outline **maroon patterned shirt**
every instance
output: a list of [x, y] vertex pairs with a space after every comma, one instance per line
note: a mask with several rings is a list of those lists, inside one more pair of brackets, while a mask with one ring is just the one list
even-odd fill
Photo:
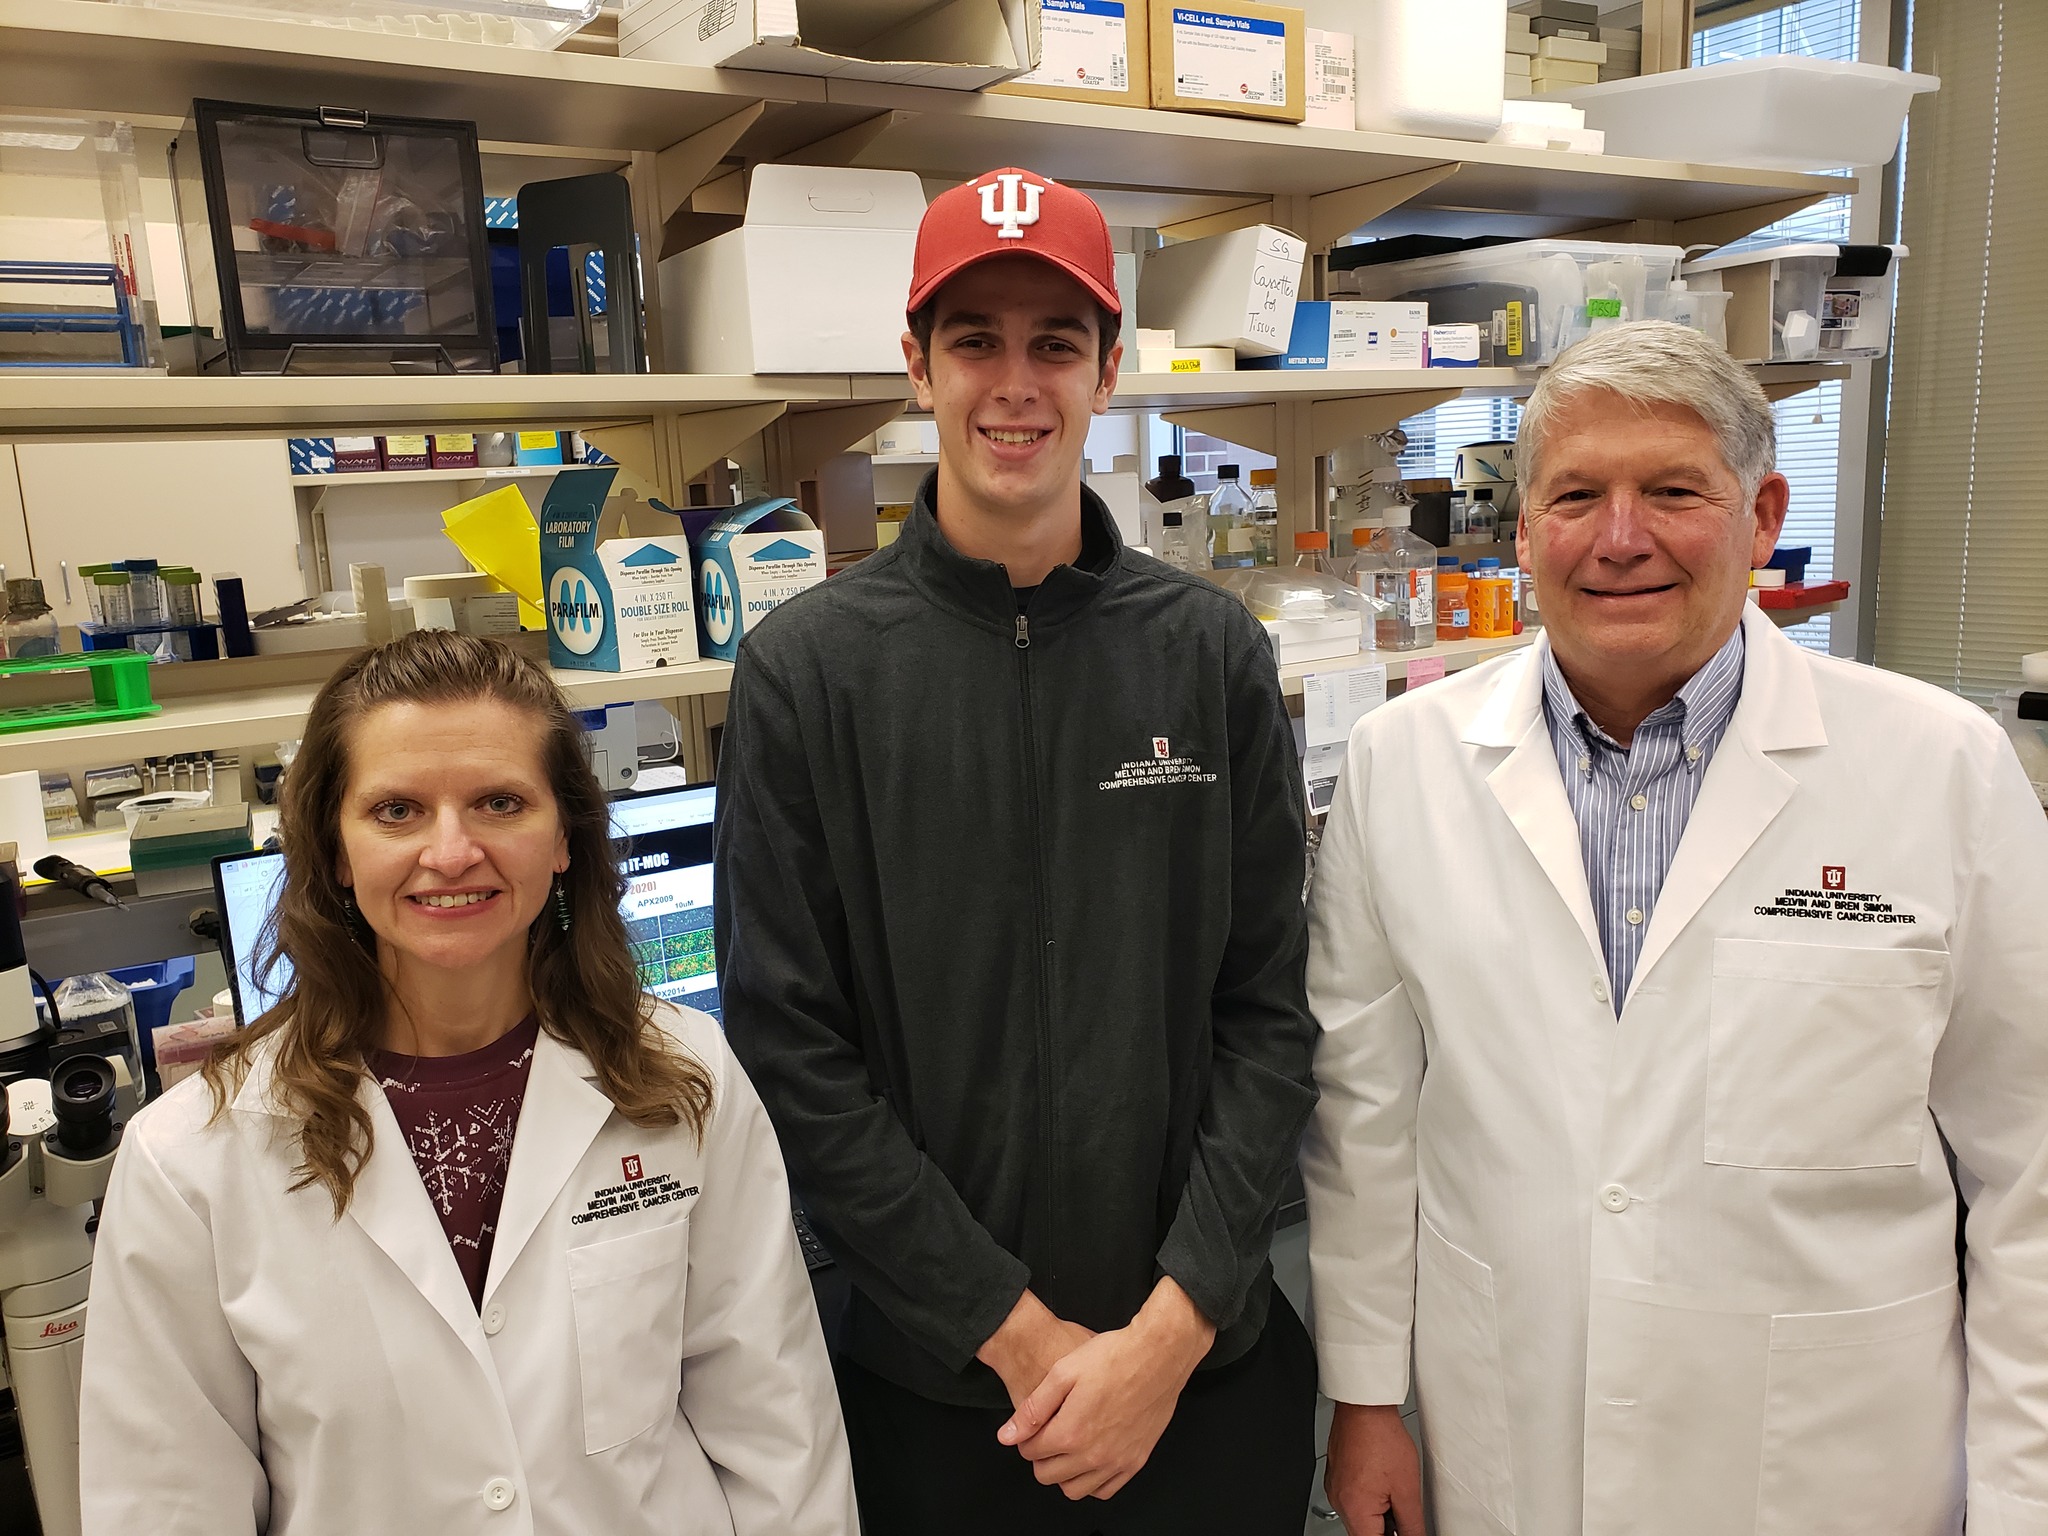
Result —
[[367, 1052], [367, 1065], [385, 1092], [474, 1302], [480, 1306], [502, 1202], [516, 1127], [538, 1034], [537, 1020], [532, 1016], [486, 1048], [452, 1057], [416, 1057], [378, 1050]]

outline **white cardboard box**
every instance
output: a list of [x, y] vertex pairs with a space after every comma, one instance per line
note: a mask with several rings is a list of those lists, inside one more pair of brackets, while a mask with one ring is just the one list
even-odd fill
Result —
[[1356, 128], [1356, 41], [1351, 33], [1309, 28], [1306, 32], [1306, 109], [1305, 126], [1349, 130]]
[[1329, 368], [1333, 370], [1422, 369], [1427, 365], [1428, 306], [1424, 303], [1336, 300], [1332, 302]]
[[744, 225], [661, 261], [659, 282], [673, 371], [712, 374], [789, 373], [901, 373], [904, 299], [909, 291], [916, 231], [926, 205], [921, 183], [913, 172], [761, 164], [753, 173]]
[[618, 30], [620, 56], [880, 82], [976, 90], [1033, 70], [1040, 60], [1038, 0], [957, 0], [936, 7], [931, 0], [629, 0]]
[[1289, 340], [1307, 252], [1306, 241], [1289, 231], [1264, 224], [1172, 245], [1146, 253], [1139, 284], [1138, 322], [1141, 326], [1173, 329], [1178, 349], [1228, 348], [1240, 356], [1281, 356]]

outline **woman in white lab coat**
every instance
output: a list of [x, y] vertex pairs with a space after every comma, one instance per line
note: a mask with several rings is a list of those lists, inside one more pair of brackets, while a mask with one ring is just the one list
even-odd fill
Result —
[[411, 635], [352, 660], [320, 693], [286, 785], [282, 827], [288, 860], [274, 947], [293, 972], [281, 1000], [199, 1078], [176, 1087], [127, 1128], [98, 1239], [82, 1390], [82, 1496], [87, 1536], [370, 1536], [851, 1536], [858, 1524], [831, 1370], [792, 1227], [784, 1171], [766, 1115], [713, 1020], [642, 995], [621, 918], [606, 806], [573, 718], [542, 670], [498, 643], [440, 632]]

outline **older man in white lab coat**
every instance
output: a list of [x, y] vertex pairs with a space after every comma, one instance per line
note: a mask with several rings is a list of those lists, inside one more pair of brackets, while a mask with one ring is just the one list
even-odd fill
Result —
[[[1323, 1388], [1337, 1403], [1328, 1490], [1356, 1533], [1423, 1530], [1417, 1457], [1398, 1416], [1413, 1370], [1438, 1536], [1935, 1536], [2048, 1534], [2048, 826], [2004, 737], [1980, 710], [1931, 687], [1799, 650], [1744, 598], [1749, 571], [1771, 552], [1787, 511], [1766, 399], [1746, 373], [1691, 331], [1637, 324], [1574, 347], [1537, 387], [1521, 427], [1522, 563], [1534, 571], [1548, 630], [1531, 649], [1399, 699], [1355, 730], [1312, 893], [1311, 1002], [1324, 1030], [1315, 1065], [1322, 1098], [1306, 1146], [1314, 1320]], [[1958, 1187], [1969, 1208], [1966, 1324], [1954, 1246]]]

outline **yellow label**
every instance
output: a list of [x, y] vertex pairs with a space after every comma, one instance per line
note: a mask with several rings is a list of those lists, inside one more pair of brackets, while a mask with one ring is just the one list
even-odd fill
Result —
[[1201, 372], [1201, 359], [1192, 357], [1173, 358], [1170, 363], [1170, 371], [1176, 374]]
[[558, 442], [558, 433], [551, 431], [538, 432], [522, 431], [518, 435], [518, 447], [523, 450], [545, 450], [555, 447]]
[[425, 434], [387, 435], [385, 440], [387, 456], [424, 457], [428, 451], [428, 440]]
[[1520, 301], [1509, 301], [1506, 306], [1507, 325], [1506, 344], [1507, 354], [1514, 359], [1523, 356], [1525, 343], [1524, 324], [1524, 303]]
[[476, 448], [475, 434], [463, 433], [444, 434], [434, 434], [434, 445], [440, 452], [473, 452]]

